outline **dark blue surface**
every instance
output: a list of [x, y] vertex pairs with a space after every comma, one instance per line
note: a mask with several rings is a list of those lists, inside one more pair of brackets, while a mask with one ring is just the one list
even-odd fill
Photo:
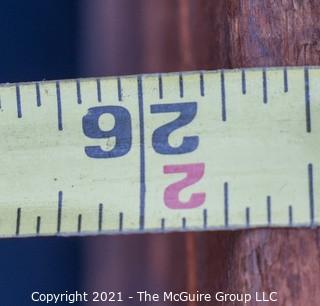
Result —
[[76, 65], [77, 61], [76, 52], [77, 28], [77, 1], [49, 0], [44, 1], [32, 0], [25, 1], [13, 0], [2, 0], [0, 3], [0, 41], [0, 83], [9, 82], [50, 79], [71, 78], [77, 76], [77, 69]]
[[20, 306], [29, 305], [35, 305], [31, 301], [30, 295], [33, 291], [57, 293], [79, 289], [81, 272], [80, 249], [79, 244], [81, 238], [44, 238], [10, 239], [0, 240], [0, 272], [0, 287], [1, 305], [7, 306], [14, 305]]

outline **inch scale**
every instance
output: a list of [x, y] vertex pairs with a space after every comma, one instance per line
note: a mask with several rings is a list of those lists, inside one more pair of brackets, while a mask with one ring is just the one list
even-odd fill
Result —
[[190, 72], [26, 83], [8, 84], [0, 86], [0, 237], [79, 234], [150, 232], [205, 230], [274, 226], [316, 226], [320, 219], [319, 201], [320, 197], [320, 69], [316, 67], [296, 67]]

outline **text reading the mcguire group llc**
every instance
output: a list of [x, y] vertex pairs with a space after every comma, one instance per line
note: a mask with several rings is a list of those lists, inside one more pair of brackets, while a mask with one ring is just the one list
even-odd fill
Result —
[[93, 292], [79, 291], [59, 293], [44, 293], [36, 291], [31, 294], [31, 299], [33, 303], [52, 304], [72, 304], [80, 302], [100, 302], [108, 304], [125, 302], [130, 301], [138, 303], [161, 303], [166, 302], [170, 303], [191, 302], [199, 302], [203, 303], [210, 302], [239, 302], [246, 304], [251, 302], [262, 303], [274, 303], [278, 301], [278, 294], [276, 291], [270, 292], [256, 292], [252, 293], [236, 292], [199, 292], [201, 291], [191, 292], [184, 291], [176, 292], [172, 291], [154, 292], [144, 290], [135, 292], [132, 296], [120, 291], [116, 292], [112, 291], [95, 291]]

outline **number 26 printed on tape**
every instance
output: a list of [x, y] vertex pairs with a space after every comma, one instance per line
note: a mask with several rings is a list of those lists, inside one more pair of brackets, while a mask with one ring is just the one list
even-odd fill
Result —
[[[111, 150], [107, 151], [98, 146], [89, 146], [85, 147], [85, 152], [89, 158], [114, 158], [122, 156], [129, 152], [132, 144], [132, 131], [131, 116], [127, 109], [121, 106], [101, 106], [99, 107], [90, 108], [87, 115], [83, 117], [83, 132], [88, 137], [97, 139], [115, 137], [115, 145]], [[192, 152], [197, 149], [199, 142], [199, 136], [184, 136], [182, 142], [179, 146], [174, 147], [169, 144], [169, 135], [179, 128], [187, 125], [196, 117], [197, 107], [197, 102], [188, 102], [190, 103], [157, 104], [151, 105], [150, 109], [152, 114], [173, 112], [178, 112], [179, 116], [173, 121], [165, 124], [154, 131], [152, 137], [152, 146], [156, 153], [163, 154], [184, 154]], [[201, 206], [205, 200], [205, 192], [192, 194], [188, 201], [182, 202], [179, 198], [179, 194], [182, 189], [194, 184], [201, 179], [204, 173], [204, 163], [191, 163], [193, 164], [173, 165], [164, 165], [163, 170], [164, 174], [186, 173], [186, 177], [182, 180], [172, 184], [165, 189], [164, 196], [164, 202], [168, 208], [176, 209], [191, 208], [195, 208]], [[115, 120], [114, 127], [108, 131], [101, 130], [99, 126], [99, 118], [104, 114], [111, 114]]]

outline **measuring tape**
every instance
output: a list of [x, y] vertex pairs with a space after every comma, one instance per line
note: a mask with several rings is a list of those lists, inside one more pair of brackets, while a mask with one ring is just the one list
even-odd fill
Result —
[[320, 69], [315, 67], [300, 67], [192, 72], [25, 83], [2, 85], [0, 91], [0, 235], [4, 237], [46, 235], [63, 235], [107, 233], [185, 230], [230, 229], [263, 226], [316, 226], [320, 219], [319, 199], [320, 195]]

